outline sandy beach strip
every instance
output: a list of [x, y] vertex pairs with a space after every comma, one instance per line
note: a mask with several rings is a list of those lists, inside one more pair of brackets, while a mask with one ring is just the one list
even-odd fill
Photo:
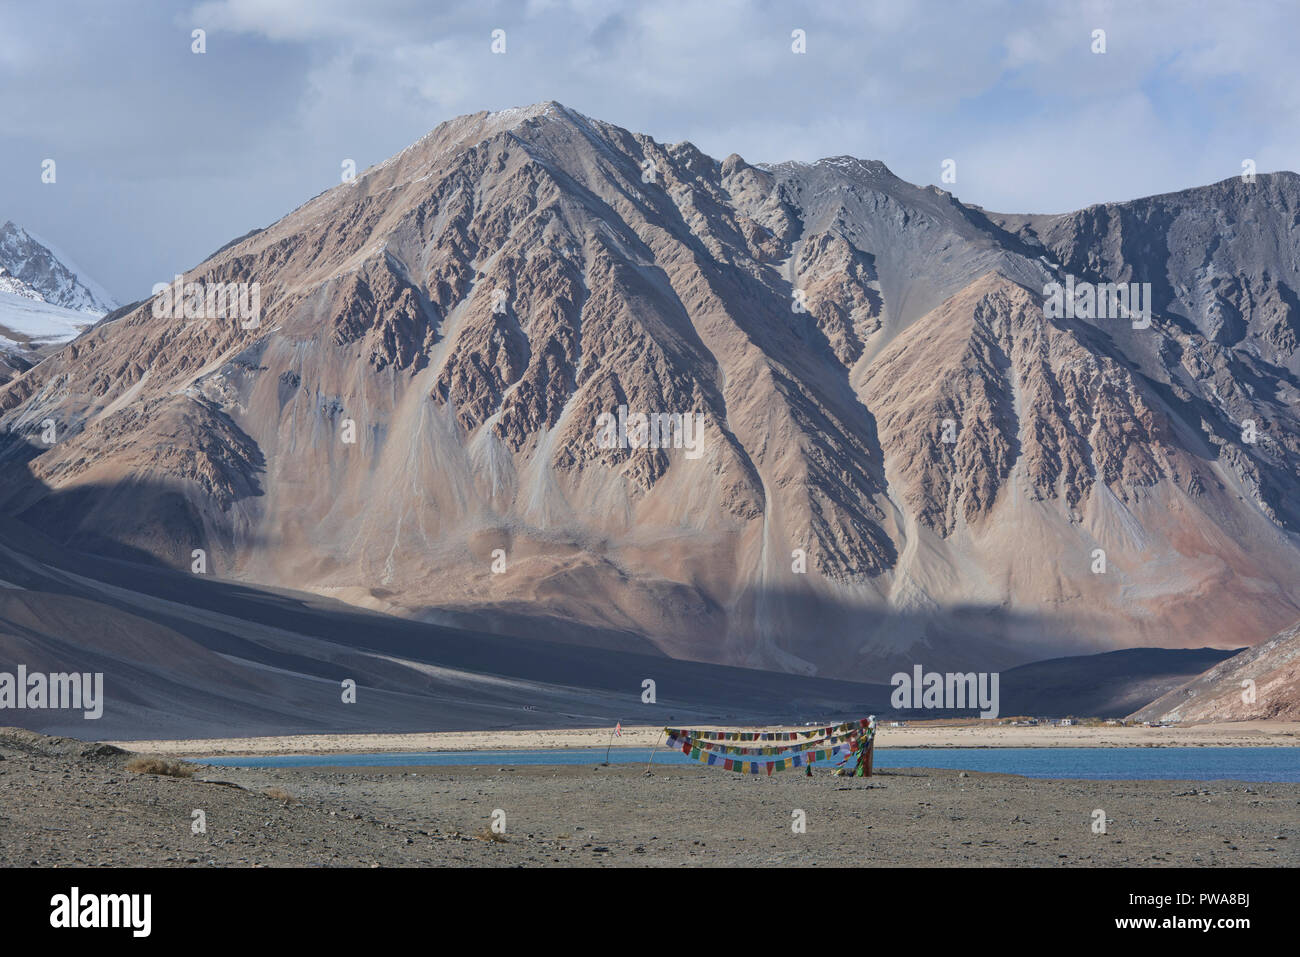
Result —
[[[878, 730], [878, 748], [1158, 747], [1300, 747], [1300, 723], [1264, 721], [1196, 725], [1160, 728], [1089, 726], [1060, 727], [1054, 726], [1022, 727], [988, 724], [958, 726], [916, 725], [894, 728], [883, 722]], [[120, 741], [106, 742], [135, 752], [186, 757], [245, 755], [414, 752], [433, 751], [502, 751], [608, 747], [612, 729], [583, 729], [474, 731], [391, 734], [309, 734], [265, 737]], [[652, 748], [664, 742], [663, 728], [650, 726], [623, 727], [622, 737], [612, 739], [614, 748]]]

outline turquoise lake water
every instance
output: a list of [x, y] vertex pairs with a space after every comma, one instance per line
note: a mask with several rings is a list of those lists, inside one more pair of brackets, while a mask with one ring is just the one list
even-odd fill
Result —
[[[876, 751], [875, 768], [884, 769], [915, 767], [1004, 773], [1043, 778], [1183, 780], [1237, 780], [1251, 782], [1300, 782], [1300, 748], [1109, 748], [883, 749]], [[197, 757], [190, 760], [217, 766], [252, 768], [335, 767], [578, 765], [600, 764], [605, 759], [605, 748], [470, 752], [407, 752], [323, 755], [289, 755], [241, 757]], [[651, 748], [614, 748], [609, 755], [610, 764], [646, 764], [651, 758]], [[697, 764], [681, 753], [659, 749], [654, 756], [654, 764], [695, 765], [703, 773], [733, 773]], [[833, 761], [814, 766], [815, 772], [828, 773]]]

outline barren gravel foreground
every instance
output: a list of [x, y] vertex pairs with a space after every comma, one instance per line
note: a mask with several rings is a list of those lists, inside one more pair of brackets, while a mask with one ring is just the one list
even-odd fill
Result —
[[[199, 769], [193, 780], [127, 772], [130, 755], [109, 747], [8, 729], [0, 732], [0, 866], [404, 866], [818, 865], [822, 866], [1105, 865], [1296, 866], [1300, 861], [1300, 785], [1227, 782], [1108, 782], [1035, 780], [1003, 775], [923, 770], [884, 771], [869, 781], [785, 773], [755, 780], [705, 768], [658, 768], [647, 778], [641, 766], [286, 770]], [[490, 840], [487, 827], [495, 810], [505, 811], [505, 840]], [[1091, 814], [1098, 807], [1107, 812], [1107, 834], [1091, 833]], [[205, 813], [207, 834], [190, 833], [195, 809]], [[794, 810], [806, 811], [806, 834], [790, 828]], [[294, 799], [267, 796], [277, 787]]]

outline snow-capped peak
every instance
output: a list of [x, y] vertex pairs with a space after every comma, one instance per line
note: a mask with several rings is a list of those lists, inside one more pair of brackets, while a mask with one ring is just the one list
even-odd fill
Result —
[[[41, 300], [62, 308], [90, 314], [99, 317], [117, 307], [115, 300], [56, 248], [10, 221], [0, 227], [0, 267], [11, 280], [16, 280], [38, 295]], [[4, 291], [32, 298], [18, 290], [5, 288]]]
[[0, 227], [0, 354], [0, 382], [5, 379], [6, 356], [27, 356], [27, 362], [36, 361], [44, 349], [70, 341], [117, 305], [112, 297], [53, 247], [10, 221]]

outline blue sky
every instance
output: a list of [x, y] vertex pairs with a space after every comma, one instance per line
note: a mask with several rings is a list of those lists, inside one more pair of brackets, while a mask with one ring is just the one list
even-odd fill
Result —
[[[1237, 174], [1248, 157], [1263, 171], [1300, 168], [1300, 6], [1290, 0], [1069, 2], [1015, 0], [842, 2], [540, 0], [513, 2], [481, 0], [212, 0], [196, 3], [5, 0], [0, 19], [0, 213], [57, 244], [121, 301], [132, 300], [251, 228], [268, 224], [339, 180], [340, 163], [350, 157], [360, 169], [389, 157], [450, 116], [553, 99], [592, 116], [671, 142], [689, 140], [718, 159], [736, 151], [753, 163], [846, 154], [880, 160], [910, 182], [938, 183], [943, 159], [957, 160], [956, 196], [1000, 211], [1055, 212], [1214, 182]], [[191, 30], [206, 30], [207, 53], [191, 53]], [[56, 160], [57, 182], [41, 183], [41, 162]], [[506, 54], [490, 52], [494, 29], [506, 30]], [[790, 51], [794, 29], [806, 31], [807, 54]], [[1096, 29], [1106, 30], [1106, 53], [1090, 52]]]

